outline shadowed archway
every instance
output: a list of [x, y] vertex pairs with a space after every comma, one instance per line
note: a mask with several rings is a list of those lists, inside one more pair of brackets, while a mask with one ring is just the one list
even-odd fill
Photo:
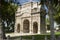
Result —
[[38, 24], [39, 23], [35, 22], [33, 24], [33, 33], [37, 33], [38, 31]]
[[23, 32], [25, 33], [29, 33], [29, 19], [28, 21], [27, 19], [23, 21]]

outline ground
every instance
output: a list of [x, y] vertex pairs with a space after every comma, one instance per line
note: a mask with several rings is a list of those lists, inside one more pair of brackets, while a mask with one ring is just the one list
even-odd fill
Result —
[[[6, 36], [10, 35], [12, 37], [21, 36], [25, 36], [36, 35], [50, 35], [50, 33], [44, 34], [31, 34], [25, 33], [27, 34], [23, 33], [25, 34], [13, 33], [6, 33]], [[60, 35], [60, 32], [55, 32], [55, 35]]]

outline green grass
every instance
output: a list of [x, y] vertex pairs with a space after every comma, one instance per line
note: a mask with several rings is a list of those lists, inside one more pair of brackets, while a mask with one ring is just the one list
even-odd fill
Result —
[[[34, 36], [35, 39], [33, 40], [44, 40], [45, 35], [29, 35], [31, 36], [21, 36], [23, 39], [32, 39], [32, 36]], [[15, 38], [13, 39], [20, 38], [20, 35], [19, 37], [14, 37], [11, 39]], [[48, 35], [46, 35], [46, 36], [50, 36]], [[48, 38], [49, 38], [50, 37], [48, 37]]]
[[[50, 33], [46, 34], [44, 34], [32, 35], [25, 36], [21, 36], [23, 39], [32, 39], [32, 36], [34, 36], [35, 39], [33, 40], [44, 40], [46, 35], [49, 40], [50, 38]], [[55, 34], [56, 38], [59, 36], [60, 36], [60, 32], [56, 32]], [[20, 38], [20, 36], [17, 36], [18, 37], [13, 37], [12, 39]]]
[[[50, 38], [50, 34], [41, 34], [39, 35], [31, 35], [25, 36], [21, 36], [23, 39], [32, 39], [32, 36], [34, 36], [35, 39], [33, 40], [44, 40], [46, 35], [49, 40]], [[11, 39], [15, 38], [13, 39], [19, 38], [21, 37], [19, 36], [18, 37], [14, 37]], [[55, 37], [56, 35], [56, 39], [60, 34], [58, 36], [56, 33]]]
[[59, 35], [60, 35], [60, 32], [57, 32], [54, 34]]

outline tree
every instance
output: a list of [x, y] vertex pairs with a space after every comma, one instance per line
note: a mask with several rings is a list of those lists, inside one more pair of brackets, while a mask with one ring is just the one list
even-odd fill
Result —
[[[5, 36], [5, 25], [7, 24], [7, 26], [10, 26], [11, 24], [14, 25], [15, 19], [15, 13], [17, 9], [17, 5], [13, 5], [12, 1], [10, 2], [4, 1], [6, 0], [1, 0], [1, 9], [0, 7], [1, 11], [0, 16], [2, 23], [2, 27], [3, 37], [5, 38], [4, 34]], [[6, 24], [5, 23], [6, 21]], [[12, 23], [13, 21], [13, 24]]]
[[[11, 24], [12, 26], [12, 22], [14, 22], [15, 18], [14, 19], [15, 16], [15, 12], [17, 8], [17, 5], [11, 5], [14, 3], [8, 2], [10, 3], [6, 2], [1, 5], [3, 5], [1, 9], [2, 13], [1, 16], [2, 14], [3, 25], [5, 21], [7, 25], [8, 28]], [[8, 29], [8, 30], [9, 30], [10, 29]]]
[[54, 16], [55, 21], [59, 24], [60, 24], [60, 5], [58, 4], [56, 8], [57, 11], [55, 15]]
[[54, 20], [53, 15], [54, 17], [55, 7], [57, 6], [58, 2], [58, 0], [41, 0], [41, 3], [46, 5], [47, 6], [49, 11], [49, 14], [50, 18], [49, 16], [50, 20], [50, 26], [51, 36], [51, 40], [55, 40], [54, 28]]
[[53, 18], [54, 14], [55, 10], [56, 12], [55, 7], [57, 6], [58, 2], [58, 0], [49, 0], [48, 8], [49, 6], [48, 10], [49, 8], [49, 14], [50, 18], [49, 16], [50, 20], [50, 24], [51, 36], [51, 40], [55, 40], [55, 36], [54, 29], [54, 16]]

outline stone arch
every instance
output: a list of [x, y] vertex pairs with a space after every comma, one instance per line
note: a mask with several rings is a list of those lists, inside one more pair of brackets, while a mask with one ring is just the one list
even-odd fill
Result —
[[20, 30], [20, 24], [18, 22], [17, 27], [17, 31], [19, 34]]
[[33, 24], [33, 33], [37, 33], [38, 31], [38, 24], [39, 23], [35, 22]]
[[29, 33], [29, 20], [25, 19], [23, 22], [23, 32], [25, 33]]

